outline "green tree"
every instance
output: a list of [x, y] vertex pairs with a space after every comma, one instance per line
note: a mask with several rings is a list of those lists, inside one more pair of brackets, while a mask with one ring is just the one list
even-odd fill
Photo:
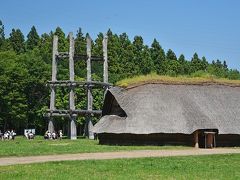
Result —
[[178, 76], [176, 75], [180, 74], [181, 70], [181, 66], [179, 62], [176, 60], [172, 60], [168, 61], [166, 59], [163, 63], [164, 74], [171, 76]]
[[202, 70], [206, 71], [207, 68], [209, 63], [208, 62], [206, 58], [205, 57], [204, 55], [202, 58], [202, 63], [201, 61], [202, 65]]
[[86, 54], [86, 37], [85, 39], [83, 32], [82, 34], [82, 30], [83, 29], [79, 28], [76, 35], [75, 42], [75, 53], [78, 54]]
[[201, 59], [199, 58], [197, 53], [194, 53], [193, 57], [191, 61], [191, 72], [193, 73], [197, 71], [206, 71], [207, 67], [208, 67], [208, 63], [205, 57], [204, 57]]
[[39, 53], [40, 53], [43, 60], [45, 62], [49, 64], [51, 64], [52, 50], [52, 46], [53, 34], [52, 32], [49, 34], [45, 33], [41, 35], [41, 36], [39, 44]]
[[19, 63], [21, 63], [27, 71], [28, 73], [28, 77], [25, 81], [26, 85], [25, 83], [24, 93], [26, 97], [27, 104], [26, 119], [26, 127], [40, 129], [42, 133], [45, 126], [43, 117], [41, 109], [42, 110], [48, 104], [49, 100], [49, 90], [47, 86], [46, 88], [46, 83], [50, 78], [51, 70], [50, 65], [48, 65], [43, 61], [41, 56], [39, 52], [39, 50], [35, 49], [36, 50], [32, 51], [26, 53], [19, 56]]
[[184, 55], [182, 54], [181, 54], [178, 59], [178, 60], [180, 67], [180, 71], [179, 72], [181, 75], [188, 74], [188, 69], [187, 62]]
[[162, 74], [163, 72], [163, 68], [162, 64], [165, 59], [165, 53], [158, 41], [154, 38], [153, 42], [150, 49], [151, 58], [153, 61], [154, 65], [154, 69], [158, 74]]
[[0, 117], [2, 124], [2, 128], [5, 130], [9, 128], [14, 128], [18, 130], [23, 129], [26, 123], [27, 105], [26, 96], [24, 92], [26, 85], [26, 80], [29, 76], [28, 75], [27, 69], [25, 69], [22, 63], [18, 62], [18, 57], [15, 53], [11, 52], [2, 52], [0, 55], [0, 65], [1, 69], [0, 76], [0, 82], [1, 86], [0, 97], [1, 102], [0, 105]]
[[177, 60], [176, 54], [170, 49], [169, 49], [166, 54], [166, 59], [169, 60]]
[[35, 27], [36, 26], [32, 26], [31, 30], [30, 31], [27, 36], [27, 38], [26, 45], [28, 50], [32, 50], [38, 46], [39, 44], [40, 38]]
[[182, 54], [181, 54], [178, 59], [179, 62], [183, 64], [186, 60], [184, 55]]
[[4, 26], [1, 20], [0, 21], [0, 51], [2, 49], [5, 39]]
[[[83, 32], [82, 34], [82, 30], [83, 29], [79, 28], [76, 35], [75, 42], [75, 54], [79, 54], [83, 55], [86, 54], [86, 36], [85, 38]], [[80, 71], [76, 71], [76, 75], [78, 75], [80, 77], [85, 77], [86, 75], [86, 63], [84, 59], [82, 59], [80, 60], [75, 62], [75, 65], [76, 69], [80, 69]]]
[[166, 54], [166, 58], [163, 64], [163, 69], [162, 67], [164, 74], [166, 74], [171, 76], [175, 76], [182, 70], [180, 70], [181, 68], [179, 62], [177, 60], [176, 54], [170, 49], [169, 49]]
[[228, 69], [225, 69], [224, 65], [222, 63], [218, 58], [216, 61], [212, 61], [212, 65], [211, 63], [207, 68], [207, 72], [218, 77], [227, 77], [227, 73]]
[[59, 52], [64, 52], [68, 51], [69, 45], [68, 40], [69, 39], [65, 37], [65, 33], [63, 31], [60, 27], [57, 27], [55, 31], [54, 35], [57, 35], [58, 37], [58, 48]]
[[132, 74], [134, 75], [138, 75], [141, 74], [142, 57], [142, 52], [144, 48], [143, 42], [143, 38], [140, 36], [136, 36], [134, 37], [133, 46], [133, 51], [134, 55], [133, 60], [135, 68], [132, 70]]
[[[114, 82], [119, 81], [120, 78], [122, 73], [121, 65], [120, 53], [120, 43], [119, 38], [117, 34], [113, 34], [111, 30], [109, 29], [107, 33], [108, 39], [108, 50], [109, 68], [109, 76], [110, 82]], [[101, 70], [100, 68], [98, 72], [102, 72], [102, 68]], [[102, 48], [101, 51], [102, 53]]]
[[240, 72], [239, 71], [235, 69], [235, 70], [230, 69], [230, 70], [228, 71], [227, 78], [235, 80], [240, 79]]
[[12, 29], [12, 33], [11, 31], [10, 36], [9, 38], [10, 42], [12, 48], [17, 54], [22, 53], [25, 51], [24, 36], [22, 32], [21, 33], [20, 29]]
[[144, 46], [141, 57], [142, 65], [140, 68], [141, 69], [141, 73], [144, 74], [148, 74], [152, 72], [153, 70], [154, 72], [154, 63], [151, 57], [151, 54], [149, 49], [148, 46]]
[[133, 46], [126, 33], [122, 33], [119, 37], [119, 41], [120, 45], [119, 50], [119, 60], [120, 60], [119, 64], [121, 71], [121, 75], [120, 79], [121, 79], [133, 76], [132, 72], [134, 71], [135, 67], [134, 61], [134, 57]]
[[227, 70], [228, 70], [228, 66], [225, 60], [223, 62], [223, 68]]
[[[54, 35], [57, 35], [58, 37], [58, 52], [68, 52], [69, 50], [69, 37], [67, 37], [66, 39], [65, 34], [61, 28], [59, 27], [57, 27], [54, 33]], [[69, 79], [69, 69], [68, 71], [69, 66], [69, 62], [65, 60], [66, 61], [59, 61], [58, 66], [58, 70], [57, 79], [65, 80]], [[52, 34], [49, 35], [53, 37], [53, 34]]]

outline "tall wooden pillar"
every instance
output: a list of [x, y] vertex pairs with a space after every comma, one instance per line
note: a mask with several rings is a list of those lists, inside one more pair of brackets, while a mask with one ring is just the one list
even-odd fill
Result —
[[197, 129], [194, 133], [194, 146], [195, 148], [199, 148], [199, 137], [198, 139], [199, 133]]
[[56, 81], [57, 79], [57, 61], [56, 56], [58, 53], [58, 36], [54, 35], [53, 38], [53, 47], [52, 62], [52, 81]]
[[[91, 40], [90, 36], [87, 36], [87, 82], [91, 82], [92, 81], [91, 74], [91, 44], [92, 40]], [[92, 109], [93, 98], [92, 93], [92, 88], [90, 84], [88, 87], [87, 85], [87, 110], [91, 111]], [[93, 124], [92, 123], [91, 119], [91, 115], [88, 115], [86, 118], [85, 135], [86, 136], [90, 139], [94, 139], [95, 138], [91, 135], [92, 133], [90, 131], [89, 125]]]
[[[91, 74], [91, 39], [88, 35], [87, 40], [87, 82], [91, 82], [92, 81]], [[90, 86], [89, 85], [87, 89], [88, 97], [88, 103], [87, 108], [88, 110], [92, 110], [92, 104], [93, 100], [92, 95], [92, 87]]]
[[[105, 35], [102, 42], [103, 48], [103, 61], [104, 59], [103, 68], [103, 81], [104, 83], [108, 83], [108, 60], [107, 49], [107, 45], [108, 39], [107, 35]], [[104, 99], [108, 88], [108, 87], [104, 87], [105, 90], [104, 95]]]
[[[73, 32], [69, 33], [69, 39], [70, 43], [69, 50], [69, 71], [70, 81], [73, 82], [74, 80], [74, 43]], [[69, 132], [70, 139], [77, 139], [76, 117], [74, 115], [70, 114]], [[70, 86], [69, 99], [69, 107], [70, 111], [71, 111], [75, 110], [74, 87], [72, 86]]]
[[104, 83], [108, 83], [108, 61], [107, 50], [107, 46], [108, 38], [105, 34], [102, 44], [103, 44], [103, 57], [104, 61], [103, 70], [103, 79]]
[[[53, 41], [53, 46], [52, 63], [52, 81], [57, 81], [57, 61], [56, 56], [58, 53], [58, 37], [55, 35], [54, 34]], [[56, 97], [56, 88], [53, 84], [53, 86], [51, 86], [50, 105], [50, 111], [56, 109], [55, 105]], [[48, 125], [48, 130], [51, 132], [55, 131], [54, 130], [53, 118], [51, 117], [50, 117]]]
[[68, 128], [68, 135], [71, 140], [76, 140], [77, 138], [77, 131], [76, 120], [76, 116], [70, 116], [70, 118]]
[[53, 118], [51, 117], [49, 118], [48, 127], [48, 131], [53, 132], [54, 132], [54, 127]]
[[88, 121], [88, 138], [94, 140], [93, 126], [91, 119]]

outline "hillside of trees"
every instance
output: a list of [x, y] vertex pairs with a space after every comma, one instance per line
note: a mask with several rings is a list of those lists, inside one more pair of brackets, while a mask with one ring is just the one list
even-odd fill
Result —
[[[49, 33], [38, 34], [37, 29], [33, 26], [25, 38], [20, 29], [13, 29], [8, 37], [5, 36], [4, 25], [0, 20], [0, 130], [15, 129], [18, 134], [22, 134], [24, 128], [35, 128], [38, 133], [42, 133], [46, 130], [47, 120], [43, 115], [49, 104], [49, 97], [50, 93], [49, 89], [46, 85], [46, 82], [51, 79], [51, 69], [52, 43], [53, 35], [58, 35], [59, 39], [59, 51], [64, 52], [68, 52], [68, 37], [59, 26]], [[240, 74], [238, 70], [229, 69], [225, 60], [208, 60], [204, 57], [199, 57], [197, 53], [194, 53], [192, 58], [187, 60], [182, 53], [178, 58], [173, 50], [164, 51], [159, 42], [155, 38], [150, 46], [145, 45], [142, 36], [135, 36], [132, 42], [126, 33], [119, 34], [115, 34], [109, 29], [107, 33], [109, 39], [108, 44], [109, 72], [109, 81], [113, 84], [123, 79], [135, 76], [148, 74], [154, 72], [161, 75], [178, 76], [178, 75], [199, 76], [203, 74], [210, 74], [218, 78], [240, 79]], [[81, 27], [75, 36], [75, 52], [85, 54], [86, 52], [86, 34], [82, 34]], [[68, 108], [68, 89], [60, 88], [57, 92], [57, 100], [56, 104], [57, 108]], [[86, 79], [86, 63], [83, 61], [77, 61], [75, 67], [75, 79], [82, 80]], [[68, 64], [68, 60], [59, 62], [58, 67], [58, 80], [65, 80], [69, 79]], [[76, 93], [76, 108], [81, 108], [86, 109], [86, 90], [82, 89], [78, 89]], [[99, 33], [93, 43], [92, 55], [102, 55], [102, 45], [103, 33]], [[101, 109], [103, 98], [103, 90], [95, 90], [93, 93], [95, 98], [93, 105], [95, 109]], [[93, 80], [102, 80], [102, 63], [93, 63]], [[58, 129], [66, 129], [67, 119], [58, 118], [56, 122]], [[85, 118], [78, 118], [79, 132], [85, 124]], [[96, 117], [93, 121], [97, 121]]]

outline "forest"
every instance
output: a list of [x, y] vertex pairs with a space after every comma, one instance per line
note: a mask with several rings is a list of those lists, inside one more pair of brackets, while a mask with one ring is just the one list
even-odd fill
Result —
[[[42, 134], [46, 130], [47, 124], [47, 119], [44, 115], [49, 105], [50, 88], [46, 85], [51, 78], [52, 44], [53, 35], [57, 35], [59, 39], [59, 51], [63, 52], [67, 52], [69, 47], [68, 37], [59, 26], [53, 31], [44, 33], [40, 35], [34, 25], [30, 30], [26, 38], [19, 28], [13, 28], [9, 36], [5, 36], [4, 23], [0, 20], [0, 130], [15, 129], [18, 134], [23, 134], [23, 129], [28, 128], [35, 128], [38, 134]], [[131, 41], [127, 33], [115, 34], [110, 29], [107, 31], [108, 40], [109, 78], [110, 83], [114, 84], [119, 81], [126, 78], [153, 73], [170, 76], [178, 76], [182, 75], [192, 77], [210, 75], [217, 78], [240, 79], [240, 74], [238, 70], [228, 68], [226, 60], [216, 59], [212, 60], [201, 57], [195, 51], [191, 59], [186, 59], [183, 53], [178, 58], [172, 49], [166, 51], [155, 38], [150, 46], [146, 45], [142, 37], [137, 35]], [[75, 53], [86, 54], [86, 37], [89, 33], [83, 33], [80, 27], [75, 35]], [[57, 96], [56, 107], [60, 109], [64, 108], [68, 108], [68, 89], [62, 88], [57, 89]], [[75, 64], [75, 80], [86, 80], [86, 62], [78, 60]], [[93, 45], [92, 54], [98, 56], [102, 56], [102, 40], [104, 35], [101, 31], [92, 42]], [[58, 67], [58, 80], [65, 80], [69, 79], [68, 60], [59, 62]], [[76, 89], [76, 108], [86, 109], [86, 89]], [[93, 105], [94, 109], [101, 109], [103, 98], [103, 90], [94, 90], [93, 94], [94, 98]], [[97, 81], [102, 79], [102, 64], [92, 62], [92, 78]], [[56, 118], [57, 128], [65, 131], [68, 119]], [[84, 118], [80, 117], [77, 119], [78, 125], [78, 133], [82, 135], [85, 122]], [[96, 122], [98, 118], [92, 120]]]

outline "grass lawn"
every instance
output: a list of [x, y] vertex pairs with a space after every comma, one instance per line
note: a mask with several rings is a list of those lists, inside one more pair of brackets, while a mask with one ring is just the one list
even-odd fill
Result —
[[73, 179], [240, 179], [240, 154], [233, 154], [231, 155], [217, 155], [199, 156], [177, 157], [150, 158], [128, 159], [106, 160], [71, 161], [53, 162], [37, 164], [6, 166], [0, 167], [0, 179]]
[[13, 156], [19, 156], [42, 155], [53, 154], [76, 153], [99, 152], [117, 151], [128, 150], [141, 150], [164, 149], [186, 149], [192, 147], [176, 146], [117, 146], [99, 145], [97, 140], [93, 140], [83, 139], [71, 140], [67, 139], [59, 140], [43, 140], [43, 137], [38, 136], [33, 140], [28, 140], [21, 136], [17, 136], [15, 140], [4, 141], [0, 141], [0, 157]]

